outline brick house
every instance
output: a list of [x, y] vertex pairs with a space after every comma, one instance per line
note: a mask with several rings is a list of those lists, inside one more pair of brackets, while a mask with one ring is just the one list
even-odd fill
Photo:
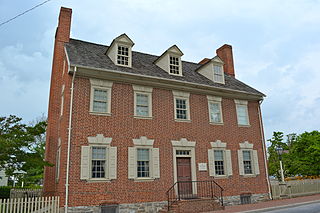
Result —
[[[175, 44], [158, 56], [133, 51], [134, 42], [124, 33], [113, 40], [109, 46], [87, 42], [70, 38], [71, 18], [71, 9], [61, 8], [55, 40], [49, 102], [46, 150], [46, 159], [56, 165], [45, 169], [44, 189], [46, 194], [60, 196], [61, 207], [65, 206], [71, 213], [92, 210], [99, 213], [100, 209], [113, 208], [125, 212], [137, 210], [144, 212], [156, 212], [166, 205], [171, 207], [191, 198], [207, 206], [212, 200], [221, 205], [221, 192], [225, 205], [238, 204], [242, 202], [255, 202], [268, 198], [269, 188], [267, 177], [265, 147], [260, 107], [264, 94], [243, 83], [235, 78], [232, 50], [231, 45], [224, 45], [216, 50], [217, 55], [210, 59], [205, 59], [198, 63], [183, 61], [183, 53]], [[184, 202], [184, 207], [193, 212], [208, 210], [193, 203]]]

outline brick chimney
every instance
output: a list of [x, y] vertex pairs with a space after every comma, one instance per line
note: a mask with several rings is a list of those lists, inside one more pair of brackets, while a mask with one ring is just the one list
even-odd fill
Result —
[[209, 58], [205, 58], [201, 60], [198, 64], [202, 64], [201, 65], [205, 64], [211, 60]]
[[233, 56], [232, 50], [232, 46], [227, 44], [224, 44], [224, 45], [217, 49], [216, 52], [217, 54], [221, 59], [224, 63], [224, 72], [234, 77], [235, 77], [234, 67]]
[[56, 32], [56, 40], [58, 41], [65, 42], [69, 42], [70, 37], [71, 19], [72, 13], [72, 9], [63, 7], [62, 6], [60, 10], [58, 26]]

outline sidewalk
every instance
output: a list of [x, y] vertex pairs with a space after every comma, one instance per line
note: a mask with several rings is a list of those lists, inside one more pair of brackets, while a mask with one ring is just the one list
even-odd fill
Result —
[[274, 209], [274, 210], [282, 208], [280, 207], [291, 206], [301, 205], [305, 203], [320, 202], [320, 194], [315, 194], [317, 195], [314, 195], [299, 197], [289, 199], [273, 200], [253, 204], [249, 204], [233, 206], [227, 206], [226, 205], [225, 210], [215, 211], [211, 213], [224, 213], [243, 212], [253, 212], [258, 210], [269, 209]]

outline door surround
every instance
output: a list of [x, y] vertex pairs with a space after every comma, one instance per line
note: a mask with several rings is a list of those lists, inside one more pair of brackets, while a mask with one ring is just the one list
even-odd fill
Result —
[[[190, 163], [191, 161], [191, 177], [192, 181], [196, 181], [197, 180], [196, 175], [196, 171], [195, 152], [195, 148], [196, 142], [194, 141], [189, 141], [185, 138], [182, 138], [178, 141], [171, 140], [173, 141], [171, 141], [173, 148], [173, 165], [174, 179], [174, 183], [178, 182], [177, 181], [177, 157], [179, 157], [181, 155], [176, 155], [177, 150], [189, 150], [190, 152], [188, 156], [182, 154], [181, 157], [189, 157], [191, 158]], [[193, 194], [196, 194], [196, 187], [193, 187]]]

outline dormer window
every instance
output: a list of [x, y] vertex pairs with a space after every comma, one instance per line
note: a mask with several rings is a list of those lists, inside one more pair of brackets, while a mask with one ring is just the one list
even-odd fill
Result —
[[224, 78], [223, 74], [224, 76], [223, 70], [221, 65], [213, 65], [214, 75], [214, 81], [220, 83], [224, 83]]
[[178, 57], [170, 56], [170, 74], [174, 74], [179, 75], [179, 59]]
[[183, 76], [182, 69], [181, 56], [182, 58], [183, 54], [179, 48], [175, 45], [173, 45], [162, 54], [154, 63], [159, 67], [168, 73], [168, 74], [178, 76]]
[[111, 44], [108, 48], [105, 54], [110, 58], [115, 65], [127, 67], [132, 67], [132, 48], [134, 44], [132, 40], [125, 34], [122, 34], [113, 40]]
[[129, 47], [118, 45], [117, 60], [117, 64], [121, 65], [125, 65], [128, 66], [129, 62]]

